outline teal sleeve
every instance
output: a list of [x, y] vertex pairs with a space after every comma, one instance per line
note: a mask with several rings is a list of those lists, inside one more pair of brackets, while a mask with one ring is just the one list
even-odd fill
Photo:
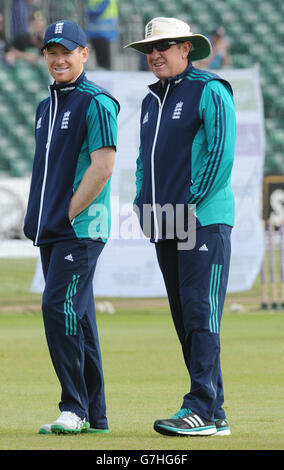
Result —
[[136, 161], [136, 196], [134, 201], [134, 205], [136, 205], [138, 199], [141, 191], [143, 178], [143, 165], [141, 155], [141, 144], [139, 150], [139, 155]]
[[202, 124], [195, 137], [192, 148], [192, 184], [190, 188], [189, 198], [188, 203], [197, 205], [207, 198], [208, 194], [213, 194], [230, 183], [231, 170], [233, 165], [236, 134], [236, 122], [235, 109], [233, 97], [229, 89], [224, 83], [217, 80], [212, 80], [204, 88], [200, 102], [199, 111]]
[[89, 153], [104, 147], [117, 147], [117, 124], [118, 106], [109, 96], [102, 94], [96, 96], [92, 99], [88, 109], [86, 119], [88, 132], [87, 135], [87, 142]]

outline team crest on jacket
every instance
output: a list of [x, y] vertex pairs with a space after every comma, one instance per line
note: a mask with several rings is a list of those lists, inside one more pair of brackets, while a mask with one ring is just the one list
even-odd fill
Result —
[[61, 129], [68, 129], [69, 125], [69, 120], [71, 113], [71, 111], [68, 111], [64, 113], [61, 125]]
[[172, 119], [180, 119], [183, 105], [183, 102], [181, 101], [177, 103], [174, 110], [172, 117]]

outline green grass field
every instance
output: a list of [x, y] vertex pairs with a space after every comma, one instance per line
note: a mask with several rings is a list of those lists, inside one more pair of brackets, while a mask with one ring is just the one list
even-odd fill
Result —
[[[222, 358], [225, 394], [225, 407], [232, 433], [230, 437], [163, 437], [153, 431], [153, 420], [172, 415], [180, 406], [183, 395], [188, 391], [189, 383], [183, 362], [179, 344], [174, 331], [166, 299], [111, 299], [116, 309], [114, 316], [98, 312], [97, 317], [101, 341], [106, 388], [110, 433], [106, 435], [80, 435], [72, 436], [38, 435], [39, 425], [55, 420], [59, 413], [57, 404], [60, 398], [60, 390], [50, 360], [45, 340], [40, 309], [40, 295], [30, 293], [29, 289], [35, 266], [35, 260], [0, 260], [0, 357], [1, 373], [0, 428], [0, 450], [192, 450], [282, 450], [284, 446], [283, 394], [284, 380], [284, 311], [259, 311], [260, 289], [258, 280], [250, 293], [228, 295], [222, 323]], [[237, 303], [244, 307], [237, 313], [231, 312], [230, 306]]]

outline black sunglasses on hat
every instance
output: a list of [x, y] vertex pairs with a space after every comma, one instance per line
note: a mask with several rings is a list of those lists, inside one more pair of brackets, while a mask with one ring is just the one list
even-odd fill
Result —
[[172, 45], [176, 45], [183, 42], [184, 41], [163, 41], [161, 42], [154, 43], [148, 44], [144, 44], [143, 47], [143, 52], [146, 54], [150, 54], [152, 53], [154, 48], [158, 51], [161, 52], [168, 50]]

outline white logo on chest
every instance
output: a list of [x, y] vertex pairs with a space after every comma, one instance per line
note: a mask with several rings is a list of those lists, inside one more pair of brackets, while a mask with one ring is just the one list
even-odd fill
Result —
[[183, 105], [183, 101], [182, 103], [181, 101], [177, 103], [174, 110], [172, 117], [172, 119], [180, 119]]
[[69, 120], [71, 113], [71, 111], [68, 111], [64, 113], [61, 125], [61, 129], [68, 129], [69, 125]]

